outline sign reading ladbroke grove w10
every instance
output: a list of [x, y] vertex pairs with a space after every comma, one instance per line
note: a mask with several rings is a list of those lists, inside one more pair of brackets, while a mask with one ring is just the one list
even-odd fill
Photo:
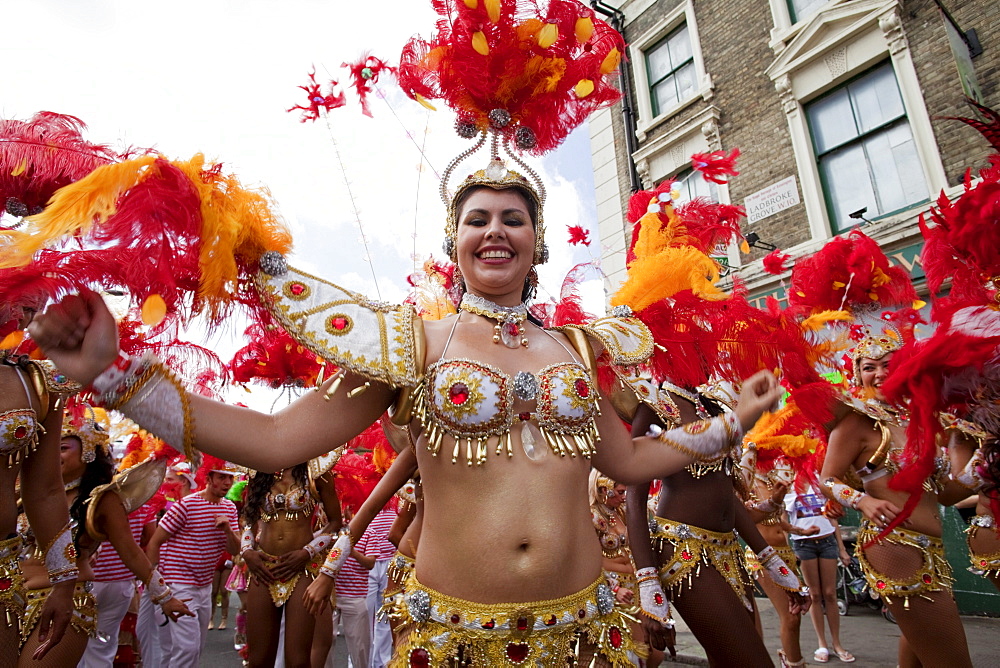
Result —
[[744, 203], [748, 223], [753, 223], [768, 217], [793, 206], [800, 202], [799, 194], [795, 177], [791, 176], [746, 197]]

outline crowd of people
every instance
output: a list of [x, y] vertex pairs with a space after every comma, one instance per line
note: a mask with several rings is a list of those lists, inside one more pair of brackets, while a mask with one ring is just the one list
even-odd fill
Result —
[[[593, 109], [618, 99], [611, 77], [625, 46], [619, 35], [577, 0], [552, 0], [537, 18], [515, 3], [435, 3], [443, 18], [434, 39], [407, 44], [396, 74], [403, 91], [421, 103], [438, 97], [457, 110], [459, 135], [478, 141], [442, 172], [446, 260], [434, 266], [439, 309], [379, 303], [287, 265], [288, 238], [254, 196], [212, 167], [147, 156], [91, 166], [102, 178], [49, 179], [29, 169], [32, 196], [49, 189], [42, 209], [0, 235], [3, 351], [0, 361], [0, 663], [21, 666], [107, 666], [118, 660], [183, 668], [197, 667], [210, 629], [228, 630], [229, 593], [238, 594], [234, 642], [248, 666], [325, 666], [340, 626], [353, 666], [655, 666], [674, 653], [673, 614], [680, 615], [715, 666], [772, 666], [761, 628], [757, 586], [780, 617], [780, 666], [805, 666], [800, 618], [809, 613], [816, 636], [815, 663], [856, 661], [840, 634], [835, 585], [837, 562], [851, 562], [839, 526], [847, 508], [861, 515], [855, 554], [868, 582], [900, 624], [899, 666], [972, 665], [942, 545], [941, 506], [975, 499], [969, 534], [970, 564], [998, 585], [1000, 337], [1000, 253], [981, 251], [984, 222], [967, 211], [997, 211], [1000, 158], [953, 204], [938, 203], [924, 236], [933, 335], [917, 340], [914, 286], [860, 231], [836, 239], [792, 267], [787, 307], [753, 308], [741, 288], [721, 288], [714, 248], [740, 240], [739, 209], [706, 201], [676, 202], [672, 180], [632, 195], [627, 277], [602, 318], [585, 314], [574, 297], [536, 305], [537, 266], [547, 261], [544, 185], [520, 154], [550, 150]], [[224, 403], [209, 387], [211, 354], [180, 354], [156, 337], [198, 311], [219, 323], [236, 303], [257, 318], [252, 373], [285, 386], [314, 388], [275, 413]], [[173, 278], [126, 259], [137, 247], [168, 236]], [[119, 284], [137, 307], [118, 322], [93, 284]], [[696, 155], [692, 166], [714, 181], [734, 173], [731, 154]], [[458, 165], [489, 142], [488, 164], [452, 183]], [[85, 250], [43, 248], [71, 234]], [[112, 444], [130, 444], [116, 474]], [[103, 251], [83, 259], [88, 241]]]

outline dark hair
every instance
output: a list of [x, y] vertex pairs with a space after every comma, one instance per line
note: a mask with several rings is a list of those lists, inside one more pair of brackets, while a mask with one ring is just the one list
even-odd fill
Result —
[[[248, 526], [252, 526], [260, 518], [264, 501], [276, 481], [276, 476], [272, 473], [256, 472], [250, 479], [244, 491], [245, 502], [242, 512], [244, 523]], [[308, 487], [307, 468], [309, 463], [302, 463], [295, 466], [292, 470], [293, 478], [298, 485], [304, 488]]]
[[982, 445], [984, 460], [986, 464], [987, 474], [987, 481], [983, 488], [983, 492], [989, 497], [995, 499], [1000, 498], [1000, 441], [994, 439]]
[[[70, 519], [76, 522], [79, 527], [85, 527], [87, 507], [92, 491], [97, 487], [111, 482], [114, 475], [114, 466], [109, 448], [96, 447], [95, 452], [95, 457], [94, 461], [87, 463], [79, 486], [77, 496], [69, 508]], [[79, 442], [82, 456], [82, 440], [76, 436], [68, 436], [64, 438], [74, 438]], [[80, 530], [77, 535], [78, 540], [85, 532]]]

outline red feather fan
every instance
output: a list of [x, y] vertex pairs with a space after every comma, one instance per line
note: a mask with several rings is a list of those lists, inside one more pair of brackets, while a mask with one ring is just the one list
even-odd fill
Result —
[[763, 258], [763, 269], [766, 273], [774, 275], [779, 275], [783, 273], [787, 270], [786, 264], [791, 257], [788, 253], [783, 253], [780, 249], [776, 249]]
[[236, 352], [228, 365], [235, 383], [259, 382], [275, 389], [285, 386], [303, 388], [314, 387], [324, 364], [322, 359], [296, 342], [285, 330], [274, 324], [265, 325], [255, 324], [247, 328], [245, 336], [250, 343]]
[[290, 112], [298, 110], [302, 111], [301, 122], [316, 121], [325, 113], [345, 105], [346, 101], [344, 92], [335, 90], [339, 82], [331, 80], [328, 92], [324, 94], [319, 83], [315, 80], [315, 68], [308, 74], [311, 83], [298, 87], [305, 92], [307, 97], [307, 105], [296, 105], [286, 110]]
[[717, 184], [724, 184], [728, 182], [721, 176], [734, 176], [740, 174], [735, 169], [735, 162], [741, 152], [736, 147], [728, 156], [722, 149], [705, 154], [695, 154], [690, 157], [693, 169], [702, 173], [705, 179]]
[[[625, 46], [622, 37], [604, 22], [596, 18], [593, 11], [576, 0], [550, 0], [544, 12], [533, 0], [485, 0], [473, 3], [456, 0], [436, 0], [432, 3], [439, 16], [436, 36], [429, 41], [414, 37], [403, 49], [397, 76], [403, 91], [418, 101], [442, 99], [458, 113], [460, 123], [471, 123], [481, 132], [491, 127], [523, 149], [539, 155], [554, 148], [595, 109], [617, 102], [621, 95], [611, 80]], [[501, 115], [490, 113], [500, 109], [509, 114], [509, 121]]]

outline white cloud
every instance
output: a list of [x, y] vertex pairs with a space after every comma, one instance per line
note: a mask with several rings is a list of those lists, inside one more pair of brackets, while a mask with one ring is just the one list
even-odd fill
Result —
[[[322, 122], [301, 124], [297, 115], [284, 110], [306, 99], [297, 86], [307, 83], [307, 73], [315, 65], [318, 80], [347, 79], [339, 64], [369, 52], [392, 62], [410, 35], [431, 33], [435, 16], [427, 0], [390, 0], [379, 3], [349, 3], [324, 0], [209, 0], [156, 3], [115, 0], [71, 1], [33, 0], [4, 7], [5, 38], [0, 43], [0, 79], [4, 88], [0, 117], [25, 119], [40, 109], [72, 114], [88, 123], [87, 139], [122, 146], [154, 147], [171, 159], [186, 159], [198, 152], [221, 162], [246, 185], [268, 187], [279, 213], [294, 231], [295, 249], [292, 264], [374, 297], [377, 283], [383, 299], [399, 300], [405, 293], [405, 277], [414, 268], [414, 257], [439, 256], [445, 210], [438, 196], [438, 173], [468, 144], [453, 132], [453, 115], [446, 109], [431, 113], [407, 98], [387, 80], [379, 85], [385, 95], [370, 98], [374, 118], [363, 117], [351, 92], [347, 107], [330, 112], [330, 129]], [[532, 164], [544, 177], [549, 193], [545, 214], [552, 260], [539, 272], [548, 294], [557, 294], [567, 269], [598, 254], [588, 142], [582, 128], [556, 154]], [[568, 247], [566, 226], [577, 224], [593, 230], [594, 249]], [[373, 278], [349, 195], [353, 194], [375, 269]], [[217, 337], [213, 345], [236, 350], [243, 327], [234, 324], [225, 334], [233, 341], [228, 346]], [[587, 304], [591, 311], [603, 311], [603, 293], [587, 289]], [[417, 145], [427, 146], [423, 160]], [[486, 163], [481, 155], [472, 168]]]

